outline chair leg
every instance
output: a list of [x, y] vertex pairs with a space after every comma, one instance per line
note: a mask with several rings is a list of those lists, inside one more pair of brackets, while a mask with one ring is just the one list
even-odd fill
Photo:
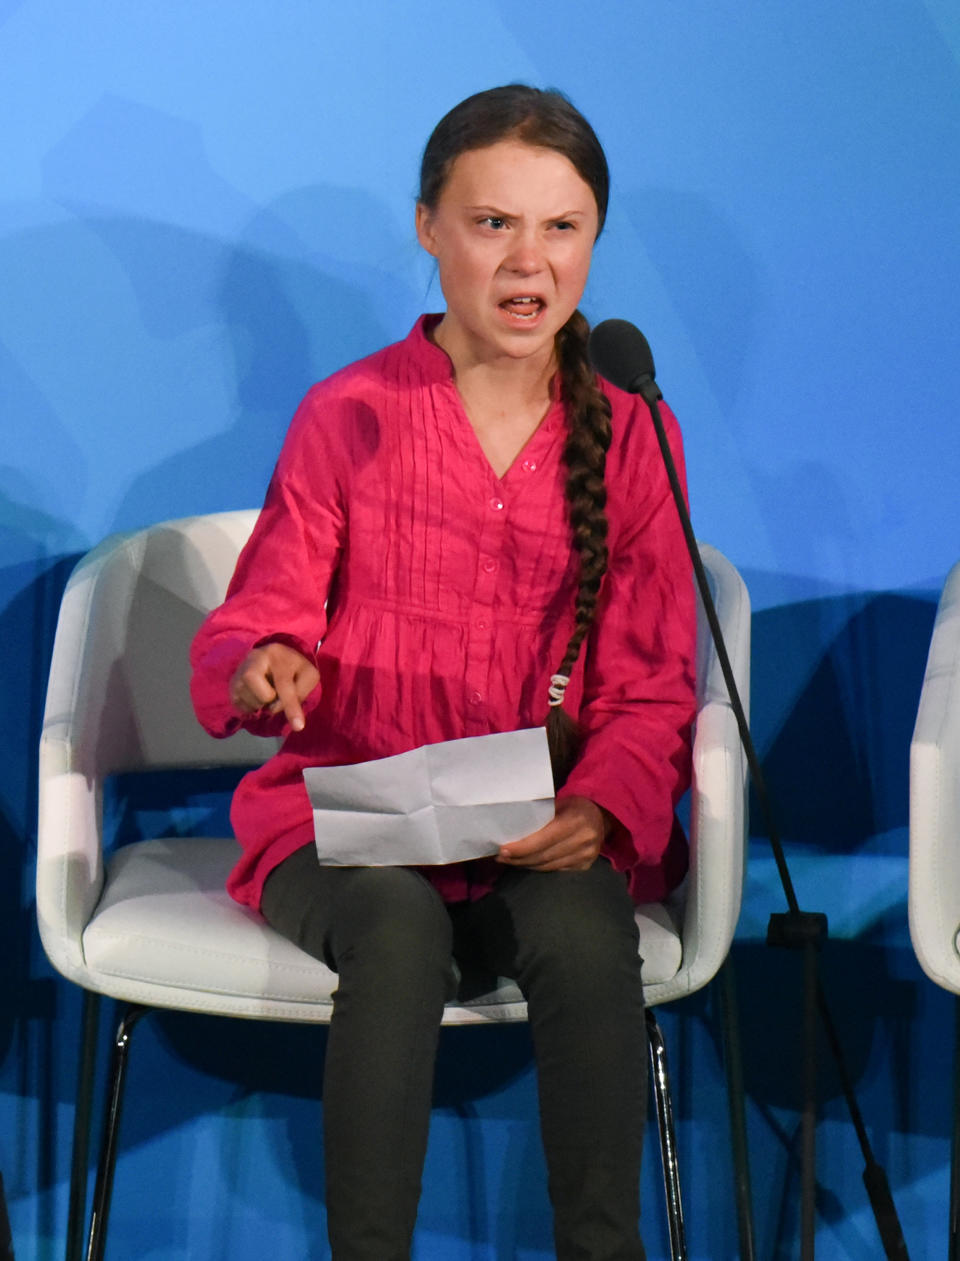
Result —
[[729, 1106], [740, 1256], [740, 1261], [755, 1261], [755, 1238], [746, 1119], [739, 1017], [734, 968], [729, 954], [719, 973], [722, 1037]]
[[66, 1261], [81, 1261], [83, 1250], [91, 1110], [95, 1074], [100, 995], [85, 990], [83, 996], [80, 1061], [78, 1071], [72, 1152], [66, 1248]]
[[646, 1021], [658, 1126], [669, 1229], [672, 1261], [687, 1261], [687, 1254], [673, 1116], [666, 1049], [663, 1035], [652, 1009], [646, 1009]]
[[12, 1235], [7, 1208], [2, 1175], [0, 1173], [0, 1256], [5, 1261], [14, 1261], [14, 1252]]
[[949, 1234], [948, 1257], [949, 1261], [960, 1261], [960, 996], [954, 999], [955, 1021], [953, 1104], [953, 1126], [952, 1133], [949, 1212]]
[[149, 1009], [136, 1006], [128, 1006], [124, 1011], [116, 1033], [113, 1049], [110, 1086], [105, 1109], [103, 1135], [96, 1179], [87, 1246], [86, 1261], [102, 1261], [105, 1247], [107, 1226], [117, 1151], [117, 1144], [131, 1037], [137, 1021]]

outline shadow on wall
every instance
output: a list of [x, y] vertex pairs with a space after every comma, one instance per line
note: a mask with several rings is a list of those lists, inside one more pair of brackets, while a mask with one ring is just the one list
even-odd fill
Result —
[[[38, 950], [30, 884], [35, 833], [37, 744], [57, 608], [75, 556], [45, 557], [44, 545], [71, 546], [77, 537], [69, 526], [42, 512], [4, 496], [0, 500], [0, 545], [4, 562], [0, 570], [0, 635], [6, 666], [4, 692], [4, 751], [0, 800], [0, 1071], [8, 1097], [20, 1101], [3, 1112], [9, 1138], [10, 1165], [4, 1170], [11, 1202], [27, 1187], [51, 1188], [57, 1181], [57, 1104], [65, 1093], [60, 1078], [58, 1048], [63, 1029], [58, 1017], [59, 990], [45, 965], [36, 966]], [[26, 1100], [35, 1100], [47, 1123], [34, 1129]], [[51, 1197], [41, 1196], [37, 1202], [37, 1216], [47, 1218], [52, 1210]]]
[[6, 748], [0, 777], [0, 795], [13, 825], [29, 836], [33, 833], [35, 810], [35, 759], [55, 627], [62, 590], [84, 542], [68, 521], [64, 521], [18, 498], [32, 495], [31, 483], [11, 476], [12, 470], [0, 467], [0, 637], [8, 667], [4, 696]]
[[[228, 361], [209, 365], [222, 382], [221, 412], [232, 417], [233, 425], [197, 443], [192, 436], [209, 431], [211, 416], [198, 414], [198, 403], [185, 395], [173, 402], [192, 411], [197, 423], [182, 428], [183, 446], [134, 477], [116, 511], [116, 525], [125, 528], [192, 512], [259, 506], [293, 412], [309, 386], [359, 356], [375, 350], [406, 332], [379, 315], [380, 304], [402, 310], [411, 306], [411, 298], [388, 273], [371, 270], [341, 277], [326, 269], [333, 261], [313, 255], [284, 218], [287, 206], [275, 206], [256, 215], [238, 244], [227, 249], [212, 241], [204, 241], [213, 295], [207, 318], [222, 332]], [[166, 227], [100, 222], [95, 228], [114, 251], [122, 250], [125, 268], [142, 302], [157, 302], [157, 274], [165, 270], [158, 244], [180, 256], [185, 233]], [[367, 199], [337, 190], [315, 187], [291, 195], [302, 215], [307, 204], [316, 222], [361, 218], [389, 256], [395, 243], [389, 238], [382, 209]], [[120, 239], [133, 227], [141, 240], [127, 249]]]
[[[11, 1106], [3, 1111], [3, 1124], [10, 1135], [10, 1163], [5, 1171], [11, 1203], [27, 1187], [51, 1188], [57, 1179], [57, 1103], [64, 1093], [58, 1074], [58, 988], [38, 956], [31, 877], [36, 828], [37, 750], [54, 630], [63, 588], [86, 539], [65, 514], [83, 491], [86, 475], [80, 451], [41, 389], [4, 344], [0, 346], [0, 384], [16, 440], [6, 443], [0, 475], [0, 640], [4, 654], [4, 750], [0, 773], [0, 1071]], [[35, 1130], [27, 1100], [35, 1100], [50, 1123]], [[52, 1212], [51, 1199], [41, 1196], [37, 1203], [38, 1218]], [[30, 466], [31, 443], [38, 456]], [[23, 313], [13, 303], [15, 320]], [[4, 276], [10, 281], [4, 255]]]
[[[845, 858], [839, 885], [849, 887], [845, 918], [858, 926], [855, 940], [829, 939], [821, 954], [821, 977], [851, 1078], [878, 1160], [886, 1165], [896, 1199], [909, 1201], [914, 1183], [941, 1170], [949, 1132], [949, 1115], [938, 1103], [949, 1091], [950, 1011], [921, 976], [906, 933], [906, 851], [909, 810], [908, 754], [936, 609], [936, 592], [927, 597], [893, 593], [869, 593], [784, 604], [753, 616], [753, 729], [763, 759], [774, 815], [786, 845], [786, 855]], [[802, 1024], [801, 957], [743, 940], [732, 950], [740, 994], [747, 1095], [764, 1120], [750, 1135], [755, 1164], [761, 1157], [775, 1193], [757, 1204], [761, 1233], [775, 1240], [775, 1257], [791, 1257], [798, 1230]], [[870, 1255], [880, 1247], [869, 1222], [870, 1238], [861, 1238], [855, 1216], [867, 1204], [858, 1177], [863, 1167], [836, 1069], [821, 1037], [819, 1049], [820, 1118], [836, 1121], [831, 1148], [822, 1136], [818, 1159], [818, 1214], [846, 1255]], [[890, 1163], [890, 1151], [904, 1134], [936, 1137], [937, 1143], [917, 1143], [908, 1162]], [[751, 803], [753, 833], [762, 836], [763, 818], [755, 800]], [[816, 901], [816, 890], [797, 888], [801, 898]], [[841, 905], [843, 893], [831, 888], [829, 898]], [[782, 898], [769, 911], [786, 909]]]
[[[52, 1019], [53, 1006], [44, 981], [32, 975], [30, 960], [35, 930], [32, 890], [25, 888], [31, 872], [36, 830], [37, 747], [57, 610], [62, 592], [77, 557], [71, 554], [49, 562], [39, 557], [0, 569], [0, 637], [6, 661], [16, 666], [7, 670], [4, 702], [5, 749], [2, 787], [0, 791], [0, 959], [0, 1065], [5, 1061], [19, 1019]], [[0, 541], [9, 523], [18, 519], [17, 505], [3, 500], [0, 504]], [[43, 516], [44, 530], [53, 530], [56, 523]], [[36, 515], [25, 509], [24, 520], [36, 520]]]
[[[26, 329], [21, 349], [11, 336], [6, 373], [45, 383], [45, 391], [20, 389], [14, 405], [25, 439], [19, 458], [43, 471], [43, 501], [62, 502], [87, 521], [91, 538], [191, 513], [259, 505], [294, 409], [310, 385], [352, 360], [406, 334], [417, 307], [412, 291], [386, 269], [355, 267], [335, 275], [332, 260], [316, 256], [270, 208], [255, 217], [236, 244], [173, 225], [89, 214], [61, 227], [38, 229], [9, 239], [19, 285], [24, 291], [45, 283], [61, 322], [77, 332], [43, 338]], [[371, 238], [382, 242], [384, 257], [393, 260], [402, 250], [378, 205], [338, 190], [314, 188], [297, 192], [297, 203], [309, 203], [317, 220], [364, 217]], [[82, 492], [77, 469], [85, 470]]]
[[[326, 1039], [326, 1026], [303, 1026], [168, 1013], [158, 1015], [158, 1032], [168, 1050], [203, 1074], [229, 1082], [244, 1092], [258, 1091], [320, 1100], [320, 1071]], [[499, 1092], [529, 1068], [532, 1058], [528, 1028], [521, 1024], [503, 1027], [496, 1035], [496, 1052], [489, 1055], [491, 1031], [483, 1028], [445, 1029], [442, 1034], [435, 1091], [436, 1108], [456, 1107]]]
[[[762, 759], [776, 818], [785, 840], [828, 853], [852, 853], [869, 841], [875, 853], [878, 835], [905, 827], [908, 821], [908, 754], [936, 609], [936, 595], [927, 599], [893, 593], [863, 594], [784, 605], [755, 613], [752, 624], [752, 728]], [[755, 802], [752, 811], [753, 829], [759, 833], [763, 818]], [[901, 839], [894, 852], [905, 853]]]
[[[424, 274], [412, 225], [399, 227], [387, 204], [363, 191], [308, 183], [260, 206], [212, 168], [198, 125], [107, 93], [44, 156], [42, 225], [4, 238], [0, 263], [11, 297], [8, 316], [0, 308], [0, 338], [8, 343], [13, 371], [34, 387], [32, 398], [14, 398], [25, 441], [19, 458], [43, 469], [51, 497], [87, 514], [90, 538], [175, 516], [259, 503], [294, 408], [313, 381], [405, 334], [420, 306], [419, 284]], [[77, 442], [40, 444], [44, 407]], [[77, 470], [88, 459], [85, 503], [77, 504]], [[37, 222], [37, 208], [26, 206], [27, 221]], [[323, 169], [323, 152], [316, 154], [314, 170]]]

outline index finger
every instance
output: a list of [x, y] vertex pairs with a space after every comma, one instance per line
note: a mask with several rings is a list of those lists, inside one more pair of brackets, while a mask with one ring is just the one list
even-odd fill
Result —
[[305, 720], [295, 681], [291, 675], [279, 679], [275, 677], [274, 682], [277, 698], [286, 718], [294, 731], [303, 731], [305, 724]]

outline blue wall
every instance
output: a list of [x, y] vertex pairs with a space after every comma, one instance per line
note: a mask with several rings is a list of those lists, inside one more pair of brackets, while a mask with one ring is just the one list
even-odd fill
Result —
[[[163, 518], [259, 502], [292, 408], [311, 381], [406, 332], [419, 310], [440, 305], [431, 267], [416, 246], [411, 218], [419, 150], [437, 117], [468, 92], [513, 78], [564, 88], [594, 123], [607, 147], [616, 184], [585, 306], [590, 317], [627, 316], [645, 328], [657, 356], [660, 381], [685, 428], [695, 526], [745, 573], [755, 604], [754, 718], [802, 904], [832, 916], [825, 970], [871, 1136], [891, 1178], [912, 1258], [944, 1258], [951, 1003], [920, 976], [905, 935], [907, 754], [937, 590], [959, 552], [960, 14], [954, 0], [806, 0], [793, 4], [600, 0], [592, 17], [583, 3], [424, 3], [215, 0], [0, 0], [0, 619], [8, 741], [0, 775], [0, 1154], [20, 1261], [62, 1254], [78, 996], [43, 963], [32, 922], [36, 742], [58, 596], [74, 558], [107, 533]], [[304, 1257], [323, 1230], [316, 1033], [212, 1022], [201, 1030], [173, 1015], [142, 1029], [116, 1190], [113, 1255], [164, 1258]], [[453, 1031], [445, 1038], [417, 1257], [546, 1258], [550, 1240], [526, 1031]], [[797, 1256], [795, 961], [761, 946], [768, 912], [784, 907], [763, 839], [757, 837], [738, 946], [760, 1255]], [[665, 1018], [681, 1083], [678, 1100], [692, 1256], [736, 1255], [713, 997], [700, 994]], [[831, 1075], [825, 1074], [819, 1159], [820, 1257], [872, 1259], [881, 1254], [861, 1185], [859, 1152]], [[650, 1253], [663, 1249], [663, 1215], [653, 1155], [645, 1178]], [[141, 808], [157, 828], [157, 802]]]

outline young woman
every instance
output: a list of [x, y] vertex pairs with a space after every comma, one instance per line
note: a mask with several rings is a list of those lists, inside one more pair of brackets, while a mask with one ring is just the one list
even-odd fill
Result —
[[[206, 621], [193, 646], [195, 707], [208, 731], [285, 732], [283, 749], [237, 788], [232, 817], [242, 854], [230, 880], [230, 893], [339, 974], [325, 1063], [324, 1104], [329, 1235], [335, 1261], [398, 1261], [409, 1256], [428, 1130], [435, 1051], [443, 1005], [456, 991], [454, 961], [516, 978], [529, 1004], [558, 1258], [626, 1261], [644, 1257], [638, 1230], [639, 1170], [645, 1110], [645, 1029], [634, 903], [662, 899], [683, 877], [687, 852], [673, 809], [688, 782], [690, 726], [694, 710], [694, 600], [685, 548], [646, 406], [595, 377], [587, 357], [587, 323], [577, 309], [608, 203], [606, 157], [588, 123], [561, 95], [516, 85], [471, 96], [441, 120], [425, 149], [415, 223], [420, 243], [437, 261], [447, 311], [422, 317], [407, 338], [313, 387], [293, 421], [262, 511], [224, 602]], [[554, 820], [488, 859], [438, 868], [320, 866], [302, 768], [368, 761], [441, 740], [535, 726], [546, 720], [558, 791]]]

